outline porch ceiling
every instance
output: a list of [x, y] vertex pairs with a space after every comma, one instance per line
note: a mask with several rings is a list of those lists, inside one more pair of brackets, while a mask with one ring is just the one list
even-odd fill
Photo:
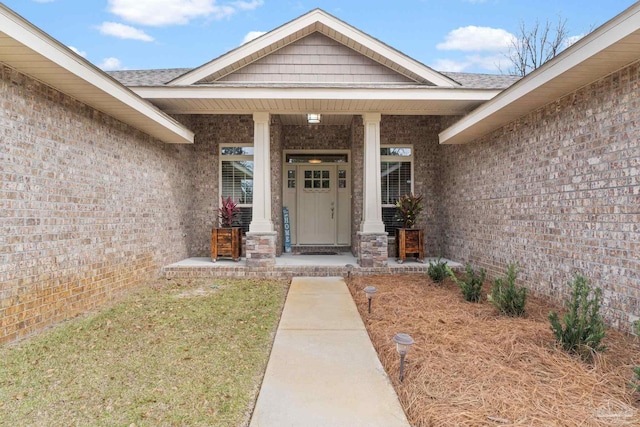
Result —
[[258, 111], [267, 111], [274, 114], [300, 114], [307, 113], [340, 114], [355, 114], [365, 112], [379, 112], [383, 114], [428, 115], [463, 115], [496, 96], [501, 90], [458, 89], [426, 87], [414, 88], [368, 88], [351, 87], [347, 88], [281, 87], [147, 87], [131, 88], [140, 96], [150, 101], [167, 113], [176, 114], [246, 114]]

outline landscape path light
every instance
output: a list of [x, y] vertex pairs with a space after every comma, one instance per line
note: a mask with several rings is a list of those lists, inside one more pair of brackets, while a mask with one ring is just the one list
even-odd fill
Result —
[[370, 315], [371, 311], [371, 307], [372, 301], [374, 295], [377, 291], [377, 288], [373, 286], [366, 286], [363, 290], [365, 293], [368, 300], [368, 312]]
[[396, 349], [400, 356], [400, 375], [399, 377], [401, 383], [404, 377], [404, 363], [405, 357], [409, 350], [410, 346], [414, 344], [414, 340], [410, 335], [402, 333], [394, 335], [393, 340], [396, 344]]

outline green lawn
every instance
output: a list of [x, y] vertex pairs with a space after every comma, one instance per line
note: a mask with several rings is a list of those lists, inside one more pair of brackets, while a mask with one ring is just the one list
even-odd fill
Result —
[[143, 290], [135, 291], [121, 302], [94, 315], [71, 321], [17, 345], [0, 347], [0, 425], [14, 426], [29, 425], [39, 426], [106, 425], [140, 426], [177, 425], [238, 426], [247, 423], [260, 385], [288, 287], [285, 281], [215, 280], [190, 281], [175, 279], [160, 280]]

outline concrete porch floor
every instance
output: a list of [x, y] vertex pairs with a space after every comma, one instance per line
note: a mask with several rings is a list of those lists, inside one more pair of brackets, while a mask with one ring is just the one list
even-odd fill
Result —
[[[379, 274], [426, 273], [430, 262], [438, 258], [425, 258], [422, 264], [410, 258], [400, 265], [395, 258], [389, 259], [386, 267], [362, 267], [358, 265], [357, 260], [350, 252], [336, 255], [307, 255], [285, 254], [275, 258], [275, 266], [254, 268], [247, 267], [245, 258], [237, 262], [230, 259], [218, 259], [215, 263], [208, 257], [193, 257], [162, 267], [163, 275], [168, 278], [225, 277], [278, 277], [289, 278], [297, 276], [340, 276], [345, 277], [351, 275], [358, 276], [362, 275]], [[462, 268], [462, 264], [442, 258], [455, 270]]]

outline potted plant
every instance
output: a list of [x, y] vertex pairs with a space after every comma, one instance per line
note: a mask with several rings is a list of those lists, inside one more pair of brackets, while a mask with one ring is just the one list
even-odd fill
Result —
[[218, 210], [219, 222], [220, 226], [212, 229], [211, 259], [215, 263], [219, 256], [231, 257], [236, 263], [240, 259], [242, 247], [242, 233], [240, 227], [234, 227], [240, 215], [240, 210], [236, 203], [229, 197], [226, 198], [222, 197], [222, 202], [221, 206]]
[[420, 214], [423, 208], [422, 204], [423, 196], [410, 194], [401, 197], [396, 203], [396, 207], [397, 211], [396, 216], [398, 221], [402, 223], [402, 228], [396, 229], [396, 250], [398, 263], [403, 263], [408, 254], [413, 254], [418, 262], [423, 262], [424, 256], [424, 229], [414, 228], [418, 220]]

